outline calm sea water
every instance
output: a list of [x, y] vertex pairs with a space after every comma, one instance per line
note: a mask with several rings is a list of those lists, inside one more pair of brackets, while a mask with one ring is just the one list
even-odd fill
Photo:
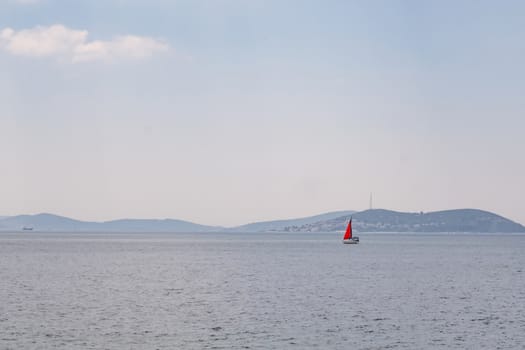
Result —
[[309, 349], [525, 349], [525, 236], [497, 235], [361, 235], [361, 245], [342, 245], [340, 234], [57, 234], [0, 234], [0, 349]]

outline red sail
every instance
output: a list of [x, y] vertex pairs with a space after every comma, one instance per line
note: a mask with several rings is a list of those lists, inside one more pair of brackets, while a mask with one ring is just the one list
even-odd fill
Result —
[[352, 237], [352, 220], [351, 218], [346, 229], [346, 231], [343, 239], [345, 240], [353, 238]]

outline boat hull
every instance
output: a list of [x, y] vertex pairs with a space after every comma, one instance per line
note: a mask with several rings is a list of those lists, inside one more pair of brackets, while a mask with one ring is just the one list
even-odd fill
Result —
[[355, 237], [357, 238], [345, 239], [344, 238], [343, 243], [346, 244], [358, 244], [359, 242], [359, 238]]

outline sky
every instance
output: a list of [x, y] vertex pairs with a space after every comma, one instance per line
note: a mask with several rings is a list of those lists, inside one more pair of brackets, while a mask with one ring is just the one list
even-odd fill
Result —
[[463, 208], [485, 209], [525, 224], [525, 24], [525, 3], [521, 1], [434, 1], [184, 0], [0, 0], [0, 215], [52, 213], [84, 220], [109, 220], [119, 218], [176, 218], [205, 224], [231, 226], [256, 221], [306, 216], [336, 210], [368, 210], [371, 192], [374, 207], [413, 212]]

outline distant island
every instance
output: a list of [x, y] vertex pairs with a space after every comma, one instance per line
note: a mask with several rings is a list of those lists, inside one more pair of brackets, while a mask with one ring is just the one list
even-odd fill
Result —
[[101, 222], [82, 221], [47, 213], [33, 215], [22, 215], [0, 218], [0, 231], [16, 231], [30, 228], [35, 231], [46, 232], [196, 232], [219, 231], [224, 228], [220, 227], [202, 225], [182, 220], [170, 219], [123, 219]]
[[[358, 232], [408, 232], [421, 233], [444, 232], [471, 233], [516, 233], [525, 232], [524, 226], [496, 214], [482, 210], [472, 209], [461, 209], [431, 212], [408, 213], [381, 209], [372, 209], [353, 214], [353, 227]], [[344, 230], [346, 222], [350, 218], [346, 216], [317, 222], [311, 224], [288, 226], [284, 228], [284, 232], [331, 232]]]
[[224, 232], [338, 232], [343, 231], [348, 220], [352, 215], [355, 232], [408, 232], [421, 233], [444, 232], [471, 233], [520, 233], [525, 232], [525, 226], [493, 213], [476, 209], [457, 209], [424, 213], [420, 212], [416, 213], [399, 212], [382, 209], [372, 209], [359, 212], [351, 211], [338, 211], [302, 218], [257, 222], [234, 227], [208, 226], [182, 220], [172, 219], [124, 219], [102, 222], [82, 221], [52, 214], [22, 215], [6, 217], [0, 217], [0, 231], [68, 232]]

